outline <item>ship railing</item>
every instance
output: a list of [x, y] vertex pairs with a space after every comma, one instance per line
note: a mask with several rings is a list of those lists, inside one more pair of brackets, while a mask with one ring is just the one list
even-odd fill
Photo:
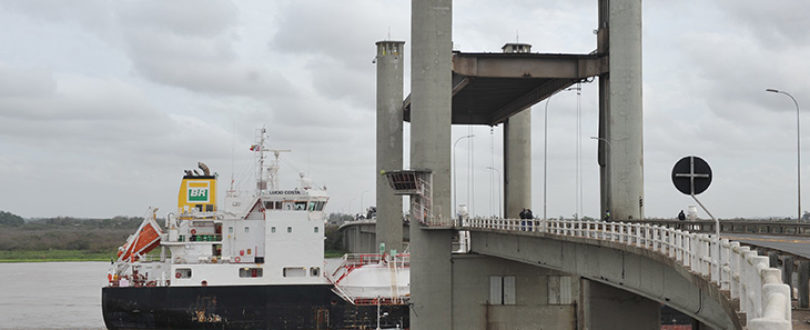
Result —
[[408, 267], [410, 263], [410, 258], [409, 254], [401, 253], [389, 258], [388, 255], [372, 254], [348, 254], [344, 255], [342, 264], [338, 269], [346, 267], [350, 267], [350, 268], [373, 264], [379, 264], [382, 260], [386, 260], [388, 262], [394, 262], [399, 267]]
[[327, 274], [327, 278], [333, 283], [337, 283], [345, 277], [349, 273], [356, 268], [367, 265], [379, 264], [383, 260], [387, 260], [387, 262], [392, 262], [396, 267], [403, 268], [410, 266], [409, 260], [410, 260], [409, 254], [405, 253], [400, 253], [389, 259], [386, 255], [367, 253], [365, 254], [348, 254], [344, 255], [343, 260], [339, 266], [331, 274]]
[[398, 297], [394, 298], [388, 297], [379, 297], [377, 298], [355, 298], [353, 302], [356, 305], [362, 305], [366, 306], [371, 305], [384, 305], [382, 306], [391, 305], [403, 305], [408, 303], [409, 299], [406, 297]]
[[551, 236], [570, 237], [587, 241], [606, 241], [659, 254], [674, 261], [674, 265], [682, 267], [705, 278], [721, 290], [728, 291], [730, 298], [739, 300], [739, 312], [746, 315], [749, 329], [791, 329], [791, 303], [790, 286], [781, 282], [781, 270], [769, 267], [769, 257], [760, 256], [747, 246], [711, 235], [639, 222], [630, 223], [595, 220], [559, 220], [511, 219], [469, 219], [461, 230], [479, 229], [520, 232], [535, 232]]
[[180, 220], [215, 220], [215, 219], [219, 220], [223, 219], [223, 215], [219, 212], [215, 211], [199, 211], [193, 210], [191, 211], [185, 211], [180, 213], [176, 218]]

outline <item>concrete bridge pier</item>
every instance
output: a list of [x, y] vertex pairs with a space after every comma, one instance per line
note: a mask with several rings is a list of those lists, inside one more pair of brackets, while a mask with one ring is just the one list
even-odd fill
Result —
[[389, 186], [385, 177], [380, 175], [381, 171], [401, 170], [403, 165], [403, 114], [402, 109], [403, 89], [404, 55], [403, 50], [404, 42], [398, 41], [378, 41], [377, 45], [376, 64], [377, 68], [376, 95], [377, 122], [376, 126], [376, 199], [377, 213], [376, 236], [376, 248], [383, 242], [388, 251], [394, 249], [398, 251], [403, 251], [402, 196], [394, 194], [393, 189]]
[[584, 329], [594, 330], [609, 329], [639, 330], [660, 329], [660, 316], [661, 306], [658, 302], [648, 299], [627, 291], [618, 289], [608, 285], [582, 278]]
[[[505, 208], [502, 217], [516, 219], [524, 208], [531, 209], [531, 107], [509, 117], [504, 123], [504, 200]], [[502, 47], [503, 53], [529, 53], [532, 45], [521, 43], [507, 43]]]
[[612, 219], [643, 219], [643, 167], [642, 58], [641, 47], [642, 0], [599, 0], [599, 22], [597, 52], [601, 54], [609, 54], [609, 73], [599, 75], [600, 98], [599, 105], [599, 151], [601, 202], [602, 216], [609, 209]]
[[[451, 140], [452, 0], [413, 0], [411, 14], [412, 61], [411, 76], [411, 169], [432, 171], [432, 223], [451, 225], [451, 184], [450, 180]], [[452, 231], [447, 229], [427, 229], [419, 223], [410, 225], [411, 275], [411, 299], [410, 320], [412, 329], [452, 329], [452, 292], [451, 247]]]

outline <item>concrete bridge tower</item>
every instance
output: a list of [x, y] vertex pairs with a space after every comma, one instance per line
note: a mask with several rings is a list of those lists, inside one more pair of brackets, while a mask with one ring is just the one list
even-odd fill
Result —
[[376, 43], [377, 47], [376, 62], [377, 68], [376, 105], [377, 111], [376, 144], [376, 200], [377, 212], [376, 235], [376, 246], [380, 247], [380, 243], [385, 243], [386, 250], [395, 249], [399, 251], [403, 251], [402, 196], [394, 194], [393, 190], [388, 184], [384, 176], [380, 174], [382, 171], [401, 170], [403, 166], [403, 113], [402, 109], [403, 89], [404, 55], [403, 50], [404, 42], [398, 41], [381, 41]]
[[[432, 201], [433, 223], [451, 225], [451, 151], [452, 27], [452, 0], [412, 0], [411, 15], [412, 62], [411, 69], [411, 169], [431, 171], [433, 175], [432, 186]], [[427, 229], [417, 223], [411, 223], [410, 230], [411, 271], [411, 296], [410, 323], [412, 329], [452, 329], [452, 278], [451, 245], [452, 231], [445, 229]]]
[[641, 34], [642, 22], [642, 0], [599, 0], [599, 20], [597, 54], [607, 54], [609, 58], [609, 72], [599, 76], [599, 152], [601, 203], [602, 216], [609, 209], [612, 219], [642, 219], [644, 214], [643, 173], [643, 138]]

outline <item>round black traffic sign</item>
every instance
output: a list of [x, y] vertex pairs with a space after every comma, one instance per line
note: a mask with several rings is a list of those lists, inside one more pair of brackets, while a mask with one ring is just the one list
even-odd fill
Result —
[[687, 156], [678, 161], [673, 168], [672, 173], [672, 180], [676, 188], [681, 192], [688, 195], [696, 195], [705, 191], [709, 186], [712, 180], [712, 172], [710, 167], [707, 162], [700, 158], [695, 156]]

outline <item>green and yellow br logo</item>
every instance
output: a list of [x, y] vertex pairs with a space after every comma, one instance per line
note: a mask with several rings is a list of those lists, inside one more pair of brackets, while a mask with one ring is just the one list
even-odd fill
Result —
[[198, 181], [194, 182], [188, 182], [187, 189], [187, 201], [190, 203], [206, 203], [210, 202], [210, 198], [209, 183], [205, 181]]

